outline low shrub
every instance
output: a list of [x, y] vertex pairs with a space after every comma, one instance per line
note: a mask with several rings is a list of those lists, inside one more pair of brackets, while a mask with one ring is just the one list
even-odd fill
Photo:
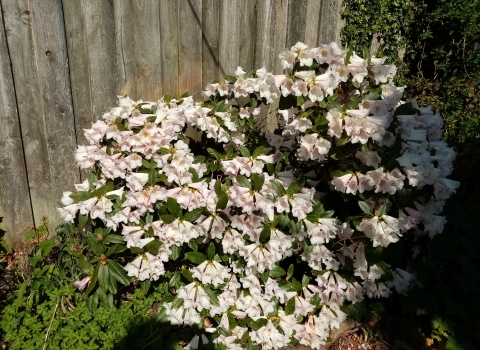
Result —
[[[440, 214], [445, 200], [458, 188], [458, 183], [449, 179], [455, 154], [441, 139], [442, 118], [429, 109], [401, 101], [403, 90], [392, 83], [397, 68], [365, 53], [364, 60], [351, 50], [345, 52], [334, 43], [313, 49], [299, 43], [280, 54], [286, 75], [275, 76], [262, 69], [246, 72], [239, 67], [234, 75], [206, 87], [204, 102], [195, 102], [188, 95], [176, 100], [166, 96], [157, 102], [134, 101], [122, 96], [119, 106], [106, 113], [85, 134], [91, 145], [78, 147], [76, 158], [81, 168], [95, 168], [86, 181], [76, 185], [77, 192], [65, 192], [59, 213], [83, 232], [89, 250], [77, 254], [83, 278], [75, 284], [85, 292], [87, 303], [92, 310], [100, 303], [111, 308], [133, 278], [147, 291], [154, 280], [169, 291], [159, 302], [159, 321], [193, 327], [195, 335], [185, 348], [192, 349], [213, 342], [217, 348], [242, 349], [261, 345], [265, 349], [274, 349], [298, 342], [316, 348], [328, 341], [328, 333], [345, 319], [348, 306], [364, 299], [390, 296], [393, 289], [402, 294], [407, 292], [415, 274], [412, 262], [426, 254], [431, 239], [442, 231], [445, 220]], [[261, 117], [277, 99], [279, 108], [273, 110], [273, 124]]]

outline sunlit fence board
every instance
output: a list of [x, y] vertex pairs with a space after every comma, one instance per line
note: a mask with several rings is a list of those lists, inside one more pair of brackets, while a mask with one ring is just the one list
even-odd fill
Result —
[[0, 130], [1, 161], [0, 168], [0, 215], [5, 217], [3, 227], [9, 234], [9, 240], [20, 239], [22, 227], [40, 224], [42, 216], [48, 216], [52, 227], [61, 222], [56, 211], [63, 191], [70, 190], [86, 175], [75, 166], [74, 155], [76, 145], [86, 143], [83, 132], [116, 102], [117, 95], [130, 95], [133, 99], [156, 100], [165, 94], [177, 97], [186, 92], [198, 96], [203, 87], [208, 83], [234, 73], [237, 65], [247, 70], [264, 67], [278, 75], [282, 70], [277, 54], [301, 40], [311, 45], [339, 39], [341, 2], [336, 0], [106, 0], [99, 1], [82, 0], [1, 0], [2, 17], [0, 39], [0, 115], [2, 123]]

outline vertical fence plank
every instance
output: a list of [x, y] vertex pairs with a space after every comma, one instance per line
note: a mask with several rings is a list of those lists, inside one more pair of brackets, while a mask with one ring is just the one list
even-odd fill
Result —
[[307, 4], [306, 19], [306, 26], [304, 38], [304, 43], [312, 47], [316, 47], [317, 45], [319, 28], [322, 2], [317, 0], [308, 0]]
[[0, 116], [1, 120], [0, 137], [0, 216], [4, 218], [1, 227], [6, 233], [7, 242], [16, 248], [22, 238], [21, 234], [24, 228], [30, 226], [34, 225], [30, 202], [30, 197], [27, 180], [18, 114], [15, 97], [15, 91], [13, 83], [10, 58], [8, 54], [7, 44], [5, 35], [2, 12], [0, 6], [0, 82]]
[[329, 43], [333, 41], [338, 43], [340, 45], [341, 42], [340, 37], [340, 31], [342, 24], [341, 18], [342, 0], [323, 0], [322, 4], [318, 40], [318, 44]]
[[218, 0], [203, 0], [202, 7], [202, 83], [204, 88], [206, 84], [211, 83], [221, 78], [222, 74], [218, 72], [224, 71], [219, 60], [219, 11], [220, 5]]
[[136, 74], [135, 81], [137, 94], [136, 98], [146, 100], [156, 100], [161, 96], [162, 70], [169, 68], [162, 66], [160, 39], [165, 34], [160, 31], [159, 2], [154, 0], [141, 0], [132, 2], [132, 8], [134, 27], [134, 42], [130, 45], [134, 45], [134, 49], [136, 66]]
[[305, 40], [305, 32], [307, 24], [306, 22], [307, 14], [307, 4], [308, 0], [295, 0], [290, 3], [288, 19], [287, 45], [289, 47], [294, 46], [297, 42]]
[[178, 80], [179, 72], [179, 37], [178, 33], [179, 19], [179, 1], [160, 0], [160, 28], [161, 50], [161, 61], [162, 73], [161, 77], [162, 81], [162, 89], [158, 97], [167, 94], [178, 98], [179, 90]]
[[134, 47], [134, 23], [132, 15], [132, 5], [130, 1], [118, 0], [114, 0], [114, 11], [115, 29], [117, 72], [117, 90], [118, 94], [123, 96], [127, 95], [134, 99], [138, 99], [135, 80], [136, 73]]
[[219, 60], [222, 64], [220, 68], [220, 75], [232, 75], [238, 65], [239, 49], [239, 38], [238, 36], [240, 24], [240, 13], [241, 9], [238, 2], [235, 0], [225, 0], [220, 2], [219, 17]]
[[65, 22], [65, 27], [69, 59], [70, 77], [71, 81], [74, 110], [76, 121], [76, 133], [79, 143], [85, 142], [83, 129], [89, 128], [93, 120], [93, 110], [90, 81], [90, 76], [88, 56], [88, 44], [85, 33], [85, 26], [81, 1], [73, 1], [63, 0], [63, 7]]
[[273, 52], [274, 53], [272, 70], [274, 74], [279, 74], [283, 72], [282, 66], [278, 57], [279, 53], [284, 50], [287, 46], [286, 37], [287, 39], [288, 23], [288, 15], [290, 4], [290, 0], [276, 0], [275, 9], [275, 30]]
[[192, 95], [200, 92], [202, 88], [202, 0], [189, 0], [179, 2], [179, 18], [178, 22], [179, 44], [179, 95], [187, 92]]
[[256, 7], [256, 22], [255, 26], [256, 28], [255, 41], [254, 62], [255, 68], [265, 67], [269, 71], [271, 70], [274, 56], [273, 39], [275, 34], [274, 29], [276, 24], [275, 21], [275, 0], [257, 0]]
[[103, 113], [116, 103], [117, 83], [117, 78], [113, 13], [113, 5], [108, 1], [93, 2], [85, 1], [71, 1], [63, 0], [63, 11], [64, 11], [70, 72], [77, 135], [79, 143], [85, 143], [83, 130], [91, 127], [91, 123], [99, 119]]
[[94, 121], [99, 119], [101, 115], [116, 103], [117, 83], [114, 16], [113, 3], [110, 1], [94, 1], [84, 0], [83, 5], [83, 13], [85, 28], [85, 32], [88, 45], [88, 56], [90, 79], [90, 86], [92, 90], [92, 108]]
[[40, 2], [29, 2], [25, 0], [4, 0], [2, 4], [10, 56], [15, 58], [12, 62], [14, 84], [17, 88], [18, 110], [21, 122], [29, 184], [35, 224], [40, 225], [43, 216], [48, 216], [51, 228], [61, 222], [56, 209], [63, 190], [72, 189], [74, 182], [79, 181], [79, 173], [74, 160], [76, 142], [66, 46], [65, 33], [61, 3], [53, 0], [47, 0]]
[[239, 14], [239, 30], [238, 35], [239, 55], [236, 60], [236, 65], [240, 66], [248, 71], [254, 68], [254, 44], [256, 28], [255, 27], [255, 19], [256, 15], [255, 6], [255, 2], [251, 0], [236, 0], [236, 6], [238, 6], [237, 15]]

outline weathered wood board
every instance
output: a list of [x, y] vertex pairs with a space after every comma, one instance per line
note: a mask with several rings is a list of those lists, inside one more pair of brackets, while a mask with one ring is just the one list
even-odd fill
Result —
[[198, 96], [205, 85], [233, 73], [238, 65], [247, 70], [264, 67], [277, 75], [283, 71], [277, 54], [301, 40], [310, 45], [339, 40], [341, 0], [108, 0], [97, 1], [83, 0], [2, 0], [0, 18], [0, 117], [2, 127], [0, 131], [0, 215], [4, 216], [3, 228], [8, 232], [10, 241], [21, 240], [22, 227], [40, 224], [43, 216], [47, 215], [52, 227], [61, 222], [56, 210], [63, 192], [70, 189], [86, 175], [77, 169], [74, 159], [76, 144], [85, 144], [84, 130], [116, 104], [117, 95], [130, 95], [133, 99], [156, 100], [167, 93], [176, 98], [186, 92]]

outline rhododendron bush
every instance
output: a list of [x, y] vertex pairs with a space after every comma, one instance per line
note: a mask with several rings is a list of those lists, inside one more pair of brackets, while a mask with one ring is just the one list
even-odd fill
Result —
[[455, 153], [441, 138], [442, 118], [430, 109], [419, 108], [414, 101], [407, 103], [401, 101], [403, 90], [392, 83], [397, 68], [381, 59], [343, 50], [333, 43], [314, 48], [298, 43], [280, 54], [285, 75], [272, 75], [263, 68], [248, 72], [239, 67], [234, 74], [206, 87], [203, 101], [196, 103], [190, 95], [175, 99], [166, 96], [156, 102], [133, 101], [127, 97], [119, 97], [119, 105], [106, 113], [84, 133], [90, 145], [77, 147], [76, 160], [81, 168], [93, 168], [93, 172], [83, 183], [75, 185], [77, 192], [65, 192], [59, 211], [64, 219], [83, 227], [89, 243], [89, 253], [80, 257], [86, 277], [76, 285], [87, 293], [91, 305], [101, 301], [111, 305], [119, 283], [128, 285], [132, 277], [148, 289], [149, 281], [168, 283], [171, 294], [161, 301], [159, 317], [175, 325], [194, 326], [197, 334], [185, 348], [194, 349], [212, 340], [219, 348], [246, 349], [259, 344], [264, 349], [277, 349], [296, 342], [317, 348], [328, 340], [329, 332], [346, 318], [346, 307], [367, 298], [387, 297], [393, 291], [406, 293], [415, 277], [409, 262], [424, 253], [429, 240], [442, 231], [445, 220], [440, 214], [446, 200], [459, 185], [449, 178]]

